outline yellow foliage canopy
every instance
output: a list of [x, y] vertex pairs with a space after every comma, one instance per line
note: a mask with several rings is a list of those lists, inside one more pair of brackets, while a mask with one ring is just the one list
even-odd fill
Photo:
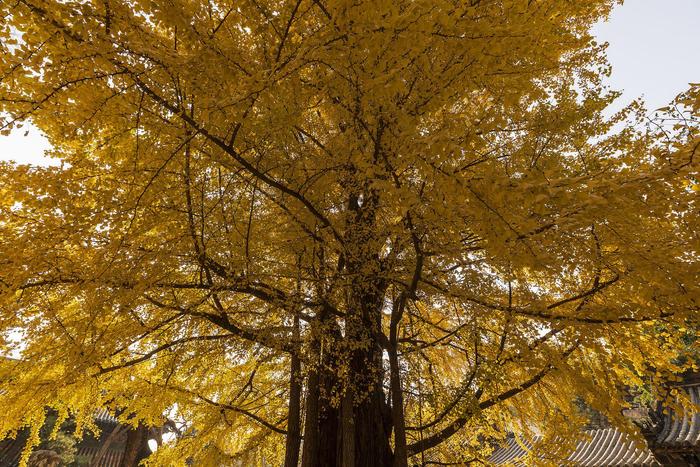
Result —
[[697, 149], [690, 134], [680, 134], [669, 143], [632, 125], [644, 110], [636, 103], [609, 119], [601, 113], [617, 96], [601, 83], [608, 70], [603, 48], [588, 35], [591, 24], [608, 13], [614, 0], [378, 0], [0, 0], [0, 124], [5, 131], [29, 119], [47, 134], [62, 167], [0, 165], [0, 352], [20, 352], [24, 364], [0, 362], [0, 438], [23, 426], [40, 424], [46, 407], [75, 415], [88, 429], [96, 406], [119, 410], [123, 419], [161, 426], [166, 415], [182, 425], [182, 435], [148, 458], [155, 465], [222, 465], [262, 458], [273, 464], [297, 465], [300, 435], [305, 437], [301, 465], [405, 465], [408, 458], [458, 463], [489, 455], [484, 440], [508, 431], [537, 431], [561, 441], [582, 420], [575, 403], [578, 396], [619, 423], [620, 391], [624, 384], [661, 384], [679, 372], [698, 310]]

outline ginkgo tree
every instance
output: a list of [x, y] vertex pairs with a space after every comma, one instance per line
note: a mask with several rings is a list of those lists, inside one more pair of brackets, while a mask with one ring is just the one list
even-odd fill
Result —
[[616, 1], [518, 0], [0, 0], [0, 108], [4, 132], [30, 121], [47, 135], [61, 166], [40, 168], [3, 163], [0, 169], [0, 351], [19, 354], [22, 362], [0, 362], [0, 438], [28, 426], [34, 442], [48, 408], [76, 419], [79, 432], [92, 429], [91, 415], [97, 407], [107, 407], [127, 423], [161, 427], [166, 416], [181, 426], [180, 434], [148, 457], [148, 465], [212, 465], [394, 466], [483, 460], [504, 432], [538, 433], [564, 447], [582, 421], [581, 399], [622, 425], [620, 392], [630, 384], [662, 385], [681, 371], [682, 336], [695, 326], [698, 308], [697, 149], [692, 132], [678, 132], [666, 142], [657, 131], [640, 131], [644, 110], [637, 101], [610, 118], [603, 111], [617, 96], [602, 81], [609, 72], [603, 49], [589, 34], [590, 25], [607, 15]]

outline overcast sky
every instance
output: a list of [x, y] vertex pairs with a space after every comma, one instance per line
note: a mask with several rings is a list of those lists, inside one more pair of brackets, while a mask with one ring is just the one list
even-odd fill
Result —
[[[650, 111], [665, 105], [679, 93], [685, 90], [690, 82], [700, 82], [700, 57], [697, 50], [700, 45], [700, 0], [626, 0], [624, 5], [617, 8], [608, 22], [598, 24], [594, 30], [600, 42], [609, 42], [608, 56], [614, 70], [609, 83], [612, 88], [625, 91], [616, 108], [636, 98], [643, 96]], [[20, 130], [16, 130], [9, 136], [0, 136], [0, 160], [14, 160], [22, 163], [45, 164], [52, 160], [42, 156], [44, 151], [49, 148], [48, 143], [35, 128], [30, 128], [28, 137], [23, 137], [26, 127]]]
[[612, 88], [625, 91], [620, 103], [644, 96], [649, 111], [666, 105], [678, 94], [686, 90], [691, 82], [700, 82], [700, 55], [697, 50], [700, 45], [700, 0], [625, 0], [625, 4], [616, 8], [608, 22], [600, 23], [593, 30], [599, 41], [610, 43], [607, 51], [613, 70], [609, 83]]

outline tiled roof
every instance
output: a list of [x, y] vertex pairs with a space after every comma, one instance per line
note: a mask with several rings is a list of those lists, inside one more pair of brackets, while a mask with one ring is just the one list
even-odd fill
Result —
[[96, 410], [94, 417], [95, 422], [100, 422], [106, 424], [110, 424], [114, 425], [118, 424], [118, 420], [114, 416], [110, 414], [108, 410], [104, 408], [101, 408]]
[[26, 442], [26, 435], [24, 436], [20, 435], [15, 439], [10, 439], [0, 440], [0, 466], [12, 466], [18, 464], [22, 452]]
[[[561, 455], [561, 462], [568, 465], [589, 466], [656, 466], [660, 465], [649, 450], [640, 448], [625, 434], [614, 428], [587, 431], [590, 438], [579, 442], [571, 453]], [[495, 465], [525, 465], [522, 461], [530, 452], [533, 446], [531, 442], [519, 442], [512, 436], [507, 439], [506, 445], [495, 451], [489, 459], [489, 463]], [[533, 452], [534, 456], [550, 460], [557, 457], [557, 453], [543, 453], [539, 455]], [[535, 437], [534, 443], [540, 441], [539, 437]]]
[[[656, 437], [655, 444], [668, 449], [688, 447], [696, 447], [700, 448], [700, 413], [695, 413], [689, 414], [686, 410], [682, 417], [678, 417], [669, 410], [668, 413], [664, 415], [663, 428]], [[685, 388], [689, 396], [692, 403], [700, 406], [700, 385], [694, 385]]]
[[[16, 439], [8, 439], [0, 441], [0, 466], [5, 467], [16, 467], [19, 463], [20, 458], [26, 442], [26, 436]], [[98, 464], [95, 465], [98, 467], [119, 467], [123, 454], [123, 449], [118, 449], [108, 448]], [[95, 447], [85, 447], [78, 444], [77, 456], [85, 456], [89, 464], [91, 465], [100, 448], [99, 446]]]
[[[23, 450], [27, 441], [27, 433], [25, 429], [19, 433], [15, 439], [9, 439], [0, 440], [0, 467], [13, 467], [18, 465]], [[97, 467], [118, 467], [123, 453], [119, 450], [115, 449], [108, 449]], [[105, 425], [115, 425], [119, 422], [106, 409], [102, 408], [95, 411], [94, 420]], [[97, 453], [99, 448], [91, 447], [81, 447], [79, 442], [78, 455], [87, 455], [90, 462]]]
[[[100, 460], [98, 467], [119, 467], [123, 456], [123, 451], [108, 449]], [[81, 448], [77, 451], [78, 456], [86, 456], [91, 466], [95, 456], [96, 456], [99, 450], [98, 446], [91, 448]]]
[[[6, 440], [0, 441], [0, 466], [7, 467], [13, 467], [18, 465], [23, 450], [27, 439], [21, 440], [17, 440]], [[100, 461], [97, 467], [119, 467], [123, 454], [123, 450], [107, 449]], [[100, 448], [98, 447], [79, 447], [77, 451], [77, 456], [84, 456], [90, 465], [91, 465]]]
[[[656, 427], [657, 432], [645, 435], [651, 444], [650, 448], [640, 448], [627, 435], [615, 428], [598, 429], [587, 432], [589, 439], [579, 442], [572, 453], [532, 453], [535, 458], [548, 459], [556, 458], [558, 454], [563, 464], [583, 466], [643, 466], [662, 465], [669, 452], [687, 452], [700, 453], [700, 413], [685, 411], [680, 415], [668, 410]], [[518, 441], [511, 435], [502, 446], [491, 455], [489, 462], [495, 465], [524, 465], [523, 460], [533, 450], [533, 443], [526, 441]], [[700, 383], [683, 387], [692, 403], [700, 406]], [[533, 439], [534, 444], [540, 441], [539, 436]]]

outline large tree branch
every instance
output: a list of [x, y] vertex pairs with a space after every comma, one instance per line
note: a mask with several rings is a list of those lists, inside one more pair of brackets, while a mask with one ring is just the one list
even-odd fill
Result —
[[[421, 440], [408, 446], [409, 455], [414, 455], [437, 446], [451, 437], [467, 424], [474, 414], [474, 411], [467, 411], [438, 432], [431, 436]], [[484, 410], [513, 397], [525, 391], [538, 383], [552, 371], [557, 367], [552, 364], [548, 364], [538, 372], [527, 380], [517, 386], [510, 389], [479, 403], [478, 410]], [[562, 353], [562, 358], [565, 359], [578, 348], [578, 342]]]
[[180, 108], [158, 94], [140, 78], [138, 74], [130, 70], [124, 65], [115, 61], [115, 63], [122, 67], [141, 90], [154, 101], [170, 112], [176, 115], [184, 121], [195, 131], [203, 136], [231, 157], [249, 173], [267, 185], [297, 200], [315, 217], [320, 221], [322, 225], [330, 230], [337, 241], [342, 244], [342, 238], [333, 226], [329, 219], [305, 197], [300, 193], [278, 180], [266, 174], [245, 158], [229, 144], [222, 139], [210, 132], [202, 125]]
[[97, 374], [100, 375], [133, 366], [146, 361], [155, 355], [163, 351], [178, 345], [191, 342], [204, 341], [211, 341], [233, 337], [233, 333], [226, 335], [212, 335], [187, 337], [175, 340], [159, 346], [140, 357], [120, 364], [107, 367], [101, 367]]
[[[320, 221], [322, 225], [330, 230], [337, 241], [342, 244], [342, 237], [335, 229], [329, 219], [310, 201], [296, 190], [291, 188], [281, 181], [271, 177], [259, 169], [234, 149], [232, 144], [228, 144], [222, 139], [209, 131], [184, 109], [172, 103], [155, 91], [141, 78], [140, 74], [131, 69], [124, 63], [114, 58], [108, 58], [109, 62], [119, 69], [119, 73], [123, 73], [129, 76], [141, 91], [164, 109], [176, 115], [190, 126], [196, 133], [201, 135], [231, 157], [250, 174], [267, 185], [297, 200], [315, 217]], [[57, 19], [52, 17], [47, 10], [31, 3], [27, 0], [19, 0], [44, 21], [52, 25], [67, 38], [78, 43], [83, 43], [87, 41], [70, 28]]]
[[280, 428], [256, 414], [244, 408], [220, 402], [215, 401], [210, 398], [196, 392], [180, 387], [170, 385], [164, 388], [166, 389], [170, 389], [187, 394], [217, 408], [234, 412], [245, 416], [253, 420], [262, 426], [278, 434], [286, 435], [287, 431], [281, 428]]

